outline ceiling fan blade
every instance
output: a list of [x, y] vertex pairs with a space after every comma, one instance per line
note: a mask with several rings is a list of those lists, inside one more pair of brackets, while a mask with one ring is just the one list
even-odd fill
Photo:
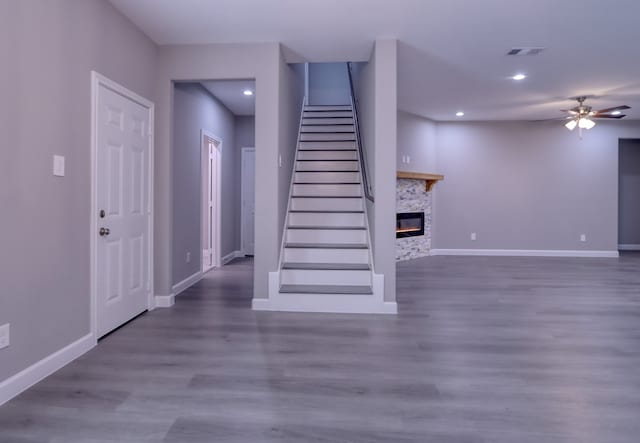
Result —
[[591, 116], [588, 118], [603, 119], [620, 119], [626, 116], [626, 115], [623, 114], [619, 115], [610, 115], [606, 114], [600, 115], [601, 114], [596, 114]]
[[571, 110], [560, 110], [560, 112], [565, 112], [573, 115], [577, 115], [578, 113], [579, 112], [573, 109], [569, 109]]
[[631, 109], [629, 106], [625, 105], [615, 107], [607, 108], [596, 111], [596, 114], [606, 114], [615, 111], [622, 110]]

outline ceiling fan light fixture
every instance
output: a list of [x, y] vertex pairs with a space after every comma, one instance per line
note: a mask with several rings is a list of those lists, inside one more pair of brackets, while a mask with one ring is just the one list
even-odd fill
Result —
[[576, 120], [569, 120], [564, 126], [571, 131], [572, 131], [576, 128], [577, 124], [578, 124]]
[[579, 128], [586, 129], [588, 130], [594, 127], [596, 124], [593, 120], [586, 118], [583, 118], [579, 119], [578, 124]]

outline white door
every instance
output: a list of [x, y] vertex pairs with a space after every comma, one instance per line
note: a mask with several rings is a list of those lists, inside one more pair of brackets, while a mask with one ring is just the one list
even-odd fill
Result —
[[96, 306], [97, 336], [101, 337], [149, 308], [150, 284], [150, 219], [151, 215], [150, 186], [150, 109], [100, 84], [98, 88], [96, 115], [96, 178], [97, 238], [95, 251], [96, 255]]
[[204, 150], [203, 161], [203, 187], [202, 191], [203, 199], [203, 231], [202, 236], [203, 242], [203, 271], [205, 272], [218, 265], [219, 249], [219, 203], [220, 169], [220, 149], [221, 141], [205, 134], [203, 137], [203, 146]]
[[254, 224], [255, 202], [255, 148], [242, 148], [241, 177], [241, 199], [242, 197], [241, 226], [242, 250], [245, 255], [254, 255]]

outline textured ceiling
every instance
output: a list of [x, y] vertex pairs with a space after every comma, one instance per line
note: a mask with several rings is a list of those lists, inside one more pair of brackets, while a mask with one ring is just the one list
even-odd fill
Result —
[[[578, 95], [595, 95], [588, 103], [598, 108], [626, 103], [634, 108], [626, 113], [631, 118], [640, 118], [640, 28], [636, 23], [640, 15], [640, 0], [597, 1], [591, 0], [482, 0], [312, 0], [109, 0], [158, 44], [190, 44], [240, 42], [283, 42], [289, 61], [360, 61], [368, 59], [374, 40], [380, 38], [396, 38], [399, 42], [398, 73], [399, 109], [437, 120], [452, 120], [457, 109], [466, 111], [464, 119], [477, 120], [540, 119], [561, 116], [558, 110], [575, 105], [567, 98]], [[529, 57], [508, 57], [504, 54], [513, 46], [542, 46], [547, 48], [541, 55]], [[525, 72], [529, 78], [518, 83], [507, 78], [517, 72]]]

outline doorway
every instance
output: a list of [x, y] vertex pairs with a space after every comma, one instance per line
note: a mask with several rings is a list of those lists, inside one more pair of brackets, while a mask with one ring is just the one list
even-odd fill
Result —
[[153, 205], [152, 167], [153, 163], [152, 137], [154, 107], [153, 103], [99, 74], [92, 71], [92, 139], [91, 258], [91, 274], [92, 332], [97, 339], [103, 336], [152, 307], [153, 231], [152, 219]]
[[255, 215], [255, 148], [251, 147], [243, 147], [241, 151], [241, 245], [242, 251], [245, 256], [254, 256], [255, 231], [254, 223]]
[[621, 251], [640, 251], [640, 200], [638, 197], [640, 194], [640, 139], [619, 139], [619, 162], [618, 223], [618, 249]]
[[202, 150], [202, 193], [202, 232], [201, 236], [202, 254], [202, 269], [203, 273], [220, 266], [220, 225], [221, 213], [220, 209], [221, 203], [221, 159], [222, 139], [202, 128], [201, 132]]

